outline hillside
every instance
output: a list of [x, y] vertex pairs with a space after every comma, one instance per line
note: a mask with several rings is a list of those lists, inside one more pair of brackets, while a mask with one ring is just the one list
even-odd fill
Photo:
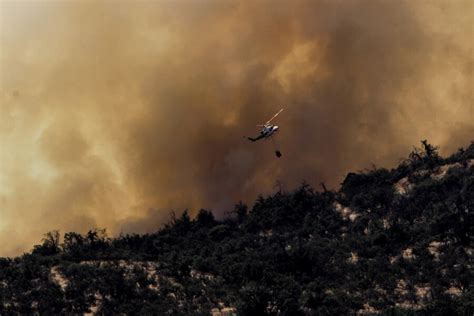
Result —
[[93, 230], [85, 235], [70, 232], [61, 237], [57, 231], [46, 234], [43, 243], [21, 257], [0, 259], [0, 315], [17, 314], [53, 314], [64, 313], [186, 315], [336, 315], [373, 314], [398, 315], [472, 315], [474, 311], [473, 239], [474, 221], [474, 143], [447, 158], [440, 157], [433, 146], [423, 141], [422, 148], [414, 150], [398, 167], [390, 170], [374, 168], [368, 171], [348, 174], [338, 191], [316, 191], [305, 184], [291, 192], [280, 192], [258, 199], [251, 209], [239, 202], [223, 221], [216, 220], [211, 211], [201, 210], [194, 220], [186, 212], [176, 217], [172, 215], [169, 222], [155, 233], [143, 235], [126, 235], [109, 239], [104, 231]]

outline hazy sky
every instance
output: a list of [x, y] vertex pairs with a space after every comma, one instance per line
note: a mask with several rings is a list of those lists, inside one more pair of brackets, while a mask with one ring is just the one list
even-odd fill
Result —
[[[347, 172], [377, 166], [392, 167], [424, 138], [440, 146], [444, 155], [469, 144], [474, 137], [473, 84], [473, 50], [474, 0], [434, 1], [380, 1], [366, 0], [290, 1], [16, 1], [0, 0], [0, 256], [19, 254], [29, 249], [49, 230], [83, 232], [92, 227], [105, 227], [111, 233], [152, 231], [169, 218], [169, 210], [210, 208], [221, 214], [239, 200], [251, 203], [258, 194], [272, 192], [278, 180], [289, 190], [304, 180], [314, 185], [323, 182], [335, 189]], [[285, 110], [276, 122], [280, 127], [279, 140], [283, 158], [274, 157], [271, 142], [249, 143], [241, 136], [256, 134], [256, 124], [264, 122], [283, 106]]]

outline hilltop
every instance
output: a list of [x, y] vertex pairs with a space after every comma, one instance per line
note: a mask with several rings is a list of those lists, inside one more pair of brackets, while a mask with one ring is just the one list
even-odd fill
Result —
[[184, 212], [178, 216], [172, 215], [169, 222], [154, 233], [142, 235], [133, 234], [110, 238], [102, 230], [91, 230], [85, 236], [71, 231], [62, 237], [55, 231], [47, 233], [42, 243], [19, 258], [0, 258], [0, 315], [17, 314], [54, 314], [63, 313], [187, 315], [376, 315], [471, 315], [474, 311], [473, 239], [474, 221], [474, 143], [446, 158], [439, 156], [437, 149], [424, 141], [421, 148], [415, 150], [397, 167], [390, 170], [382, 168], [348, 174], [338, 191], [317, 191], [305, 184], [290, 192], [279, 191], [269, 196], [258, 198], [251, 209], [239, 202], [224, 220], [216, 220], [212, 212], [202, 209], [194, 219]]

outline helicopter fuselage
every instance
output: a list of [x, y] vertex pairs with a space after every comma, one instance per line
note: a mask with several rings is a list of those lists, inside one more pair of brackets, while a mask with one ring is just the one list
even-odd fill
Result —
[[279, 128], [278, 126], [270, 124], [270, 122], [278, 116], [283, 110], [282, 108], [280, 111], [276, 113], [273, 117], [264, 124], [262, 125], [256, 125], [260, 127], [261, 127], [260, 133], [259, 134], [256, 138], [248, 137], [246, 138], [249, 140], [253, 142], [254, 142], [261, 139], [272, 139], [272, 136], [278, 132]]
[[261, 139], [270, 139], [274, 134], [278, 132], [279, 127], [274, 125], [273, 125], [268, 124], [263, 126], [258, 137], [254, 138], [250, 137], [246, 137], [251, 141], [254, 142]]
[[269, 138], [270, 137], [276, 133], [278, 132], [279, 127], [275, 125], [274, 125], [266, 124], [268, 125], [264, 125], [260, 132], [260, 135], [265, 138]]
[[249, 140], [253, 142], [257, 141], [261, 139], [272, 140], [273, 144], [275, 148], [275, 154], [279, 159], [282, 155], [279, 150], [274, 138], [272, 136], [276, 134], [278, 132], [279, 128], [278, 126], [270, 124], [270, 122], [276, 118], [283, 110], [283, 108], [278, 112], [269, 120], [264, 124], [262, 125], [256, 125], [260, 127], [261, 127], [260, 134], [256, 137], [255, 138], [249, 137], [245, 137]]

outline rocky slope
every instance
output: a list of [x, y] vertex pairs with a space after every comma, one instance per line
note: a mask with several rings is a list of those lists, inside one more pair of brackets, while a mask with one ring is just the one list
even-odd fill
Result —
[[338, 191], [316, 192], [306, 184], [292, 192], [280, 192], [258, 199], [250, 211], [239, 203], [224, 221], [217, 221], [211, 212], [202, 209], [194, 220], [185, 212], [151, 235], [127, 235], [111, 239], [102, 231], [91, 231], [87, 234], [67, 233], [62, 239], [57, 231], [46, 234], [43, 243], [21, 257], [0, 259], [0, 314], [49, 313], [102, 314], [213, 315], [353, 315], [357, 314], [418, 315], [470, 315], [474, 314], [473, 273], [474, 144], [446, 158], [440, 157], [434, 147], [424, 141], [422, 148], [414, 151], [398, 167], [391, 170], [381, 169], [349, 174]]

